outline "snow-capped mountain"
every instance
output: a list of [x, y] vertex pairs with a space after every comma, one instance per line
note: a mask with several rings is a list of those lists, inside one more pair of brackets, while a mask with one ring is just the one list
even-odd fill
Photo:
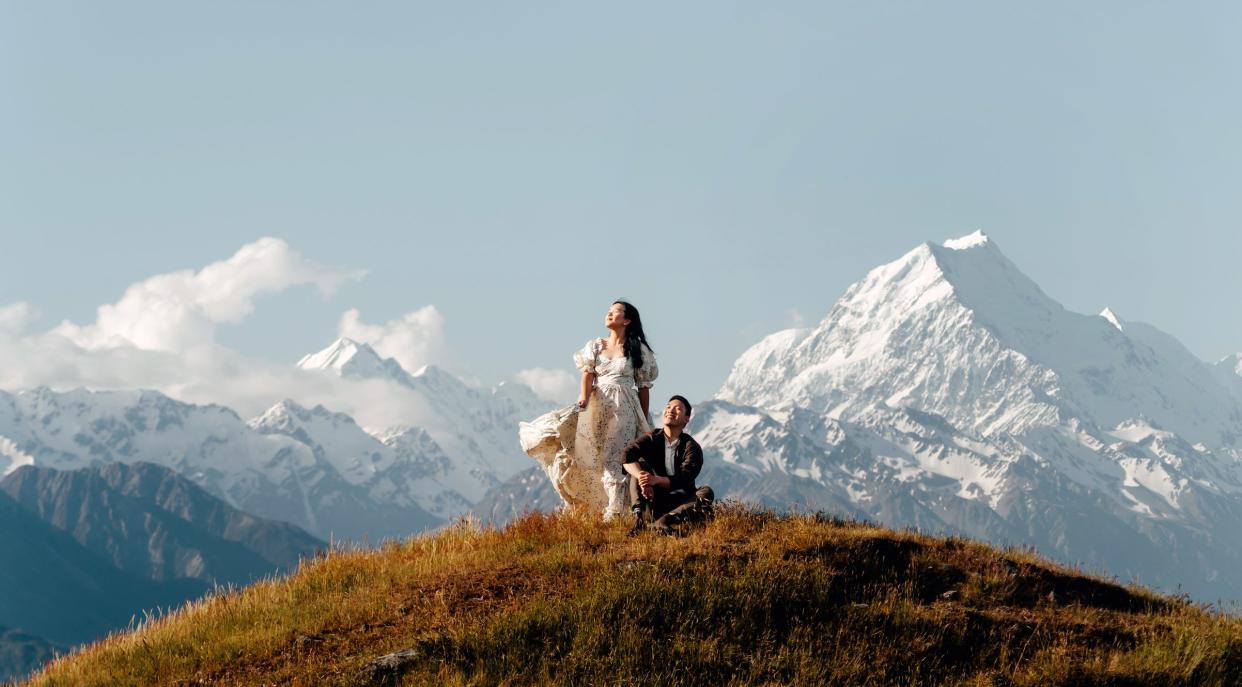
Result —
[[111, 462], [150, 462], [174, 469], [241, 510], [263, 517], [295, 523], [322, 538], [376, 541], [437, 526], [465, 512], [491, 488], [530, 464], [512, 435], [518, 421], [541, 414], [548, 406], [522, 384], [503, 384], [493, 389], [476, 389], [438, 367], [427, 367], [410, 374], [392, 359], [383, 359], [367, 345], [342, 339], [321, 352], [302, 359], [300, 366], [355, 378], [402, 385], [420, 397], [426, 409], [426, 425], [363, 429], [348, 415], [317, 406], [308, 409], [290, 400], [282, 400], [248, 423], [227, 407], [181, 403], [155, 391], [57, 392], [43, 388], [11, 394], [0, 390], [0, 477], [24, 465], [70, 470]]
[[1235, 353], [1224, 358], [1216, 363], [1215, 368], [1234, 384], [1238, 384], [1238, 379], [1242, 379], [1242, 353]]
[[809, 507], [825, 507], [897, 525], [956, 532], [1012, 544], [1033, 544], [1043, 552], [1153, 584], [1182, 587], [1202, 596], [1242, 596], [1242, 400], [1238, 376], [1197, 359], [1173, 337], [1149, 325], [1123, 320], [1108, 308], [1098, 316], [1068, 312], [1014, 266], [987, 236], [978, 233], [938, 245], [924, 244], [851, 286], [816, 327], [775, 333], [742, 354], [714, 401], [698, 406], [690, 429], [705, 447], [710, 468], [704, 472], [728, 492], [783, 506], [793, 500]]
[[382, 358], [370, 345], [342, 338], [322, 351], [305, 357], [298, 363], [299, 367], [359, 379], [379, 379], [399, 384], [414, 392], [428, 410], [429, 417], [420, 419], [420, 425], [450, 458], [441, 480], [471, 503], [478, 501], [491, 488], [531, 465], [531, 459], [522, 452], [514, 437], [515, 428], [520, 421], [528, 420], [550, 409], [550, 404], [540, 399], [525, 384], [503, 383], [491, 389], [474, 388], [440, 367], [428, 365], [412, 373], [406, 371], [392, 358]]
[[[1168, 334], [1105, 308], [1097, 316], [1070, 312], [1047, 295], [980, 233], [938, 244], [924, 244], [851, 285], [817, 326], [774, 333], [741, 355], [714, 400], [696, 403], [690, 429], [708, 455], [702, 480], [720, 493], [779, 507], [821, 508], [885, 523], [1034, 546], [1047, 554], [1166, 588], [1180, 587], [1202, 598], [1242, 596], [1242, 354], [1209, 365]], [[376, 539], [415, 532], [470, 510], [500, 520], [529, 506], [547, 506], [556, 500], [515, 438], [517, 424], [550, 408], [520, 383], [480, 389], [433, 365], [411, 372], [362, 343], [342, 339], [298, 362], [301, 369], [370, 384], [394, 384], [413, 395], [424, 412], [399, 427], [361, 427], [349, 415], [283, 400], [247, 423], [227, 407], [184, 404], [150, 391], [0, 393], [0, 477], [24, 465], [71, 469], [107, 462], [151, 462], [173, 468], [245, 512], [297, 524], [322, 538]]]
[[399, 451], [360, 431], [348, 418], [336, 416], [321, 408], [308, 411], [286, 401], [248, 424], [227, 407], [184, 404], [153, 391], [57, 392], [42, 388], [13, 394], [0, 391], [0, 441], [6, 449], [0, 456], [0, 475], [7, 475], [24, 464], [68, 470], [110, 462], [150, 462], [172, 468], [237, 508], [268, 519], [292, 522], [323, 538], [374, 540], [411, 533], [442, 523], [445, 519], [422, 507], [420, 497], [437, 492], [434, 471], [423, 468], [444, 460], [434, 442], [409, 442]]
[[816, 329], [777, 333], [744, 354], [716, 397], [759, 407], [803, 407], [847, 418], [880, 401], [892, 406], [911, 406], [942, 415], [958, 427], [988, 435], [1059, 424], [1073, 417], [1107, 427], [1145, 415], [1194, 442], [1229, 443], [1242, 422], [1242, 405], [1206, 363], [1198, 360], [1171, 337], [1147, 325], [1129, 323], [1122, 330], [1116, 317], [1088, 316], [1067, 311], [1018, 270], [985, 236], [978, 234], [941, 245], [924, 244], [894, 262], [871, 271], [862, 281], [850, 287]]
[[384, 359], [367, 344], [357, 342], [347, 338], [341, 338], [319, 352], [304, 356], [296, 365], [300, 368], [310, 370], [331, 370], [342, 376], [365, 378], [378, 378], [402, 381], [407, 377], [406, 371], [393, 359]]
[[[396, 428], [375, 436], [366, 432], [348, 415], [330, 411], [321, 406], [307, 409], [290, 400], [283, 400], [247, 424], [251, 429], [264, 436], [284, 435], [311, 451], [317, 464], [331, 466], [331, 475], [338, 476], [362, 494], [361, 508], [365, 511], [380, 507], [409, 511], [381, 528], [369, 527], [367, 532], [388, 531], [394, 534], [416, 531], [434, 523], [428, 521], [427, 514], [442, 522], [468, 508], [470, 503], [451, 486], [446, 485], [446, 478], [453, 474], [450, 461], [436, 442], [425, 432], [416, 428]], [[310, 515], [319, 519], [324, 503], [318, 501], [310, 510]], [[318, 475], [309, 483], [312, 490], [319, 487]]]

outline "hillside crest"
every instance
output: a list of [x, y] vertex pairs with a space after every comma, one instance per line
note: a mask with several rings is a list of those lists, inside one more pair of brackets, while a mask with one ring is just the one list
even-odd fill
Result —
[[[206, 599], [59, 661], [31, 680], [33, 685], [134, 683], [149, 684], [585, 684], [602, 676], [622, 684], [713, 684], [1226, 685], [1242, 680], [1242, 624], [1189, 603], [1058, 567], [1024, 551], [1003, 551], [962, 539], [939, 539], [814, 515], [782, 516], [727, 506], [706, 527], [681, 538], [625, 535], [625, 528], [571, 515], [528, 515], [500, 531], [463, 524], [373, 550], [337, 551], [308, 562], [291, 576]], [[404, 651], [393, 672], [368, 667], [376, 658]]]

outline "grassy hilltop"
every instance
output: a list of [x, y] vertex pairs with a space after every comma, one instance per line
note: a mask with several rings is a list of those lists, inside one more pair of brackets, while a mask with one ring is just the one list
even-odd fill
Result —
[[379, 655], [414, 648], [404, 673], [378, 683], [421, 685], [629, 684], [952, 685], [1242, 685], [1242, 622], [1176, 599], [1082, 575], [1023, 552], [1003, 552], [975, 542], [933, 538], [811, 516], [779, 516], [727, 508], [705, 529], [680, 539], [647, 535], [627, 539], [623, 525], [603, 525], [581, 517], [531, 515], [500, 531], [461, 526], [373, 550], [338, 552], [306, 562], [293, 575], [204, 600], [61, 660], [33, 678], [32, 685], [361, 684], [374, 676], [363, 667]]

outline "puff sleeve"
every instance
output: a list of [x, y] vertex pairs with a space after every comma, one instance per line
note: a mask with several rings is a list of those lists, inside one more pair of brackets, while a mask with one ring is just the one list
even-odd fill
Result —
[[641, 389], [650, 388], [657, 377], [659, 373], [658, 367], [654, 353], [647, 346], [643, 345], [642, 349], [643, 363], [642, 367], [634, 371], [635, 380], [637, 387]]
[[575, 352], [573, 356], [574, 363], [577, 368], [583, 372], [593, 374], [596, 372], [597, 358], [599, 351], [599, 339], [592, 339], [580, 350]]

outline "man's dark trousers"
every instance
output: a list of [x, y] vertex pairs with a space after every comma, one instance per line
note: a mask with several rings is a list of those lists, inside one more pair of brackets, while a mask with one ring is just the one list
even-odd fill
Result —
[[643, 499], [637, 478], [631, 476], [629, 480], [631, 502], [640, 522], [652, 523], [657, 527], [667, 527], [682, 523], [702, 521], [710, 511], [714, 502], [714, 493], [709, 486], [698, 487], [694, 493], [688, 493], [683, 490], [670, 490], [653, 487], [653, 499]]
[[714, 498], [712, 490], [707, 487], [696, 487], [695, 480], [702, 469], [703, 453], [700, 445], [688, 433], [680, 432], [673, 453], [672, 466], [668, 465], [666, 437], [662, 429], [655, 429], [650, 432], [641, 434], [625, 448], [622, 458], [624, 465], [637, 464], [640, 471], [669, 479], [669, 487], [652, 487], [653, 496], [651, 502], [642, 498], [637, 478], [633, 476], [629, 478], [631, 502], [638, 516], [636, 528], [652, 522], [658, 528], [664, 528], [675, 524], [704, 518], [710, 511]]

